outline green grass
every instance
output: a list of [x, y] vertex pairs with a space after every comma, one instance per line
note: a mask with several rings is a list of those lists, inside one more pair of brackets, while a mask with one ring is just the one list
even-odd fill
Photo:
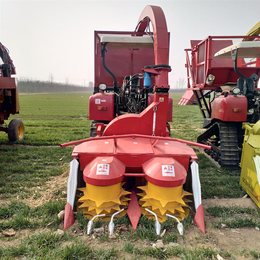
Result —
[[203, 123], [203, 119], [200, 111], [198, 106], [197, 105], [185, 106], [178, 105], [178, 102], [182, 95], [182, 93], [176, 93], [178, 94], [173, 94], [169, 95], [173, 98], [173, 118], [171, 123], [170, 121], [171, 131], [171, 136], [173, 137], [195, 142], [197, 141], [197, 137], [199, 134], [203, 132], [202, 127]]
[[[114, 248], [107, 250], [101, 249], [97, 250], [85, 245], [83, 242], [78, 241], [74, 242], [72, 237], [65, 233], [62, 235], [58, 235], [48, 231], [46, 231], [26, 238], [22, 240], [20, 245], [16, 246], [12, 246], [5, 248], [0, 249], [0, 257], [6, 259], [13, 259], [16, 257], [20, 257], [24, 256], [29, 259], [69, 259], [67, 260], [76, 259], [116, 259], [117, 252]], [[70, 245], [63, 246], [63, 242], [70, 242]]]
[[11, 201], [11, 203], [4, 205], [0, 206], [0, 217], [3, 221], [0, 222], [0, 233], [4, 230], [12, 228], [15, 230], [28, 229], [26, 228], [33, 229], [45, 227], [50, 223], [52, 223], [52, 227], [58, 227], [61, 221], [57, 218], [57, 214], [64, 209], [65, 205], [64, 201], [58, 200], [60, 201], [49, 201], [42, 205], [35, 208], [32, 208], [22, 202], [18, 201]]
[[141, 249], [137, 247], [132, 245], [129, 241], [124, 244], [124, 251], [136, 257], [135, 259], [139, 259], [138, 257], [142, 256], [151, 257], [157, 259], [168, 259], [172, 257], [178, 257], [178, 259], [188, 260], [207, 259], [216, 259], [218, 253], [219, 254], [227, 256], [229, 255], [229, 253], [224, 251], [220, 251], [209, 247], [201, 248], [193, 250], [178, 246], [178, 247], [169, 248], [165, 249], [157, 248], [155, 249], [151, 247], [149, 247], [145, 249]]
[[[96, 249], [85, 244], [78, 240], [75, 241], [65, 233], [64, 235], [56, 235], [50, 232], [42, 232], [42, 233], [28, 237], [22, 240], [20, 245], [16, 246], [11, 246], [0, 250], [0, 257], [7, 259], [13, 259], [16, 257], [20, 257], [25, 256], [30, 259], [108, 259], [120, 259], [118, 250], [113, 247], [109, 249]], [[147, 257], [151, 257], [154, 259], [168, 259], [171, 257], [177, 257], [184, 260], [207, 259], [216, 259], [217, 254], [228, 256], [228, 252], [221, 251], [210, 248], [204, 248], [192, 250], [183, 247], [169, 248], [165, 250], [159, 249], [153, 249], [151, 246], [144, 249], [133, 246], [130, 242], [126, 242], [123, 247], [123, 251], [120, 252], [132, 255], [133, 259], [144, 259]], [[257, 252], [249, 251], [251, 255], [257, 256]], [[70, 245], [63, 246], [63, 242], [69, 242]]]
[[[86, 138], [89, 137], [90, 122], [88, 119], [88, 100], [90, 93], [79, 93], [75, 94], [71, 93], [72, 94], [42, 94], [20, 95], [19, 98], [21, 110], [19, 114], [10, 117], [5, 123], [8, 124], [11, 119], [15, 118], [19, 118], [23, 121], [25, 128], [25, 140], [18, 142], [21, 144], [32, 145], [36, 146], [58, 145], [62, 143]], [[8, 141], [7, 134], [3, 132], [0, 132], [0, 144], [10, 144]]]
[[254, 216], [260, 217], [260, 210], [258, 209], [248, 208], [244, 208], [236, 206], [228, 207], [222, 206], [224, 207], [217, 206], [213, 206], [215, 207], [211, 207], [207, 208], [207, 212], [209, 212], [212, 216], [217, 217], [221, 217], [225, 218], [232, 217], [237, 215], [246, 214]]
[[252, 259], [260, 259], [260, 252], [255, 250], [249, 250], [249, 254], [254, 258]]
[[198, 154], [198, 159], [200, 175], [201, 186], [202, 194], [202, 199], [210, 198], [214, 198], [215, 196], [219, 198], [234, 198], [243, 197], [246, 193], [245, 191], [239, 183], [240, 177], [240, 170], [233, 170], [219, 169], [208, 160], [204, 154]]
[[[172, 219], [168, 217], [167, 221], [161, 224], [161, 231], [162, 233], [165, 228], [167, 232], [162, 238], [161, 238], [156, 234], [155, 229], [155, 221], [151, 219], [146, 218], [142, 216], [139, 220], [138, 225], [135, 231], [133, 232], [128, 233], [128, 234], [124, 236], [129, 240], [134, 239], [132, 240], [137, 240], [139, 239], [144, 240], [148, 240], [152, 242], [156, 242], [159, 239], [161, 239], [166, 243], [172, 242], [176, 242], [179, 235], [178, 236], [177, 226], [176, 222]], [[187, 226], [188, 225], [183, 223], [186, 228]], [[187, 223], [187, 219], [183, 222]], [[115, 222], [116, 225], [119, 222]]]
[[50, 147], [22, 147], [0, 146], [0, 154], [2, 154], [0, 172], [1, 177], [0, 180], [0, 198], [11, 198], [18, 197], [22, 199], [28, 197], [33, 192], [28, 188], [44, 185], [49, 180], [51, 176], [56, 176], [62, 174], [67, 168], [66, 163], [69, 163], [71, 159], [70, 152], [71, 154], [71, 148]]
[[212, 216], [220, 218], [219, 220], [215, 221], [214, 220], [213, 227], [218, 228], [222, 225], [220, 224], [225, 224], [227, 227], [232, 228], [254, 227], [260, 227], [260, 209], [244, 208], [236, 206], [231, 207], [227, 207], [213, 206], [215, 207], [211, 207], [207, 208], [207, 212], [211, 214]]

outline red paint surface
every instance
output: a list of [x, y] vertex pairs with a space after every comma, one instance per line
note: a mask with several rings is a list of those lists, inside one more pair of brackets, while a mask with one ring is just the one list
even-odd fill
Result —
[[[218, 119], [222, 121], [229, 122], [242, 122], [247, 120], [247, 99], [246, 97], [241, 95], [237, 96], [231, 95], [226, 96], [222, 94], [217, 98], [214, 101], [212, 107], [211, 119]], [[239, 109], [242, 111], [238, 112], [233, 112], [233, 109]]]
[[196, 224], [203, 234], [205, 234], [206, 233], [205, 226], [204, 211], [204, 209], [201, 203], [197, 209], [194, 219], [195, 224]]
[[124, 164], [126, 168], [141, 168], [142, 164], [155, 157], [168, 158], [172, 158], [182, 165], [188, 172], [190, 160], [197, 160], [197, 156], [193, 149], [184, 143], [181, 143], [170, 138], [165, 138], [162, 140], [156, 140], [149, 136], [143, 137], [132, 137], [128, 136], [116, 138], [110, 136], [105, 139], [99, 140], [94, 138], [75, 147], [72, 154], [73, 158], [79, 159], [81, 171], [93, 160], [97, 157], [109, 157], [113, 156]]
[[114, 117], [114, 94], [108, 93], [96, 93], [96, 94], [89, 97], [89, 118], [90, 120], [107, 121], [111, 121]]
[[124, 177], [125, 169], [125, 165], [117, 159], [115, 157], [109, 156], [110, 157], [106, 156], [107, 157], [97, 157], [90, 162], [90, 163], [85, 166], [83, 173], [83, 178], [85, 182], [92, 185], [101, 186], [107, 186], [116, 184], [122, 181], [123, 181]]
[[75, 221], [73, 211], [71, 205], [67, 202], [66, 206], [65, 207], [64, 222], [64, 230], [66, 230], [73, 224], [74, 224]]
[[[146, 180], [155, 185], [163, 187], [175, 187], [183, 185], [186, 181], [187, 173], [185, 169], [182, 165], [172, 158], [162, 157], [154, 157], [148, 161], [143, 164], [143, 171], [146, 175], [145, 176]], [[163, 176], [162, 169], [163, 165], [166, 165], [173, 166], [174, 172], [174, 176]]]
[[134, 191], [132, 191], [130, 198], [131, 200], [128, 207], [127, 212], [128, 215], [132, 225], [135, 230], [136, 228], [138, 223], [141, 215], [141, 211], [140, 207], [138, 203], [137, 197]]
[[[200, 88], [204, 90], [210, 89], [215, 90], [219, 89], [219, 87], [229, 83], [237, 84], [237, 79], [241, 77], [234, 70], [234, 64], [231, 58], [226, 58], [214, 57], [215, 53], [222, 49], [231, 45], [238, 40], [242, 40], [245, 36], [210, 36], [202, 40], [191, 40], [191, 49], [185, 49], [186, 54], [187, 82], [187, 87], [192, 89], [193, 88]], [[255, 72], [260, 77], [260, 73], [259, 58], [255, 62], [256, 66], [246, 66], [244, 60], [238, 59], [238, 71], [248, 78]], [[209, 74], [215, 75], [215, 79], [212, 85], [206, 85], [206, 80]]]

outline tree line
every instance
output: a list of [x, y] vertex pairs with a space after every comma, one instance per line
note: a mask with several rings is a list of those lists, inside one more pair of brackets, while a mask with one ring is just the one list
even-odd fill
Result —
[[47, 81], [42, 81], [34, 80], [36, 81], [30, 80], [19, 80], [18, 83], [18, 89], [19, 93], [61, 93], [82, 92], [91, 92], [93, 91], [93, 87], [84, 87], [71, 84], [65, 84]]
[[[18, 80], [18, 89], [19, 93], [61, 93], [82, 92], [93, 92], [93, 82], [89, 82], [89, 86], [85, 87], [75, 85], [67, 83], [59, 83], [51, 81], [28, 80], [27, 80]], [[183, 88], [184, 84], [183, 80], [181, 78], [180, 80], [176, 82], [176, 84], [175, 88], [171, 88], [169, 92], [182, 92], [186, 90], [186, 88]]]

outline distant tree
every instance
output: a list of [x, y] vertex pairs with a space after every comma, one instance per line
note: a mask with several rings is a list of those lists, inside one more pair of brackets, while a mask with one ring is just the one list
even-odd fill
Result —
[[176, 81], [175, 85], [175, 89], [180, 89], [185, 88], [185, 79], [183, 78], [178, 78], [180, 79]]
[[50, 73], [49, 78], [49, 82], [52, 83], [54, 82], [54, 77], [52, 73]]
[[88, 87], [93, 88], [94, 84], [92, 81], [89, 81]]
[[50, 80], [45, 82], [36, 80], [37, 81], [30, 80], [26, 80], [20, 79], [18, 85], [19, 93], [47, 93], [45, 92], [54, 93], [61, 93], [66, 92], [64, 93], [77, 92], [85, 92], [89, 90], [85, 87], [72, 85], [70, 84], [66, 84], [51, 82]]
[[185, 88], [185, 79], [183, 78], [181, 78], [181, 85], [180, 83], [181, 87], [179, 88]]

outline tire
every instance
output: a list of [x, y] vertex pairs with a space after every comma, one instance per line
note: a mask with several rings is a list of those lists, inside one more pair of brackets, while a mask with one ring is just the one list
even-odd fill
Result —
[[24, 139], [24, 126], [23, 122], [19, 119], [15, 119], [11, 120], [8, 126], [8, 137], [10, 141], [19, 141]]

